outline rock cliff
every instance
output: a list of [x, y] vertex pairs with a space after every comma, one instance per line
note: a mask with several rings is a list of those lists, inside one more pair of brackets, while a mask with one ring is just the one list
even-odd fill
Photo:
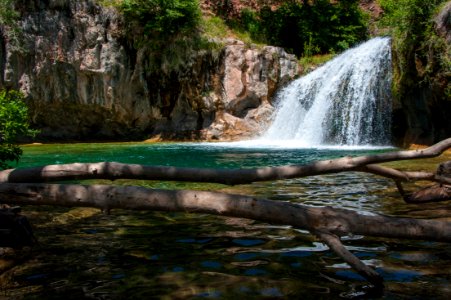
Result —
[[259, 132], [272, 111], [271, 100], [277, 88], [298, 75], [298, 65], [295, 57], [276, 47], [253, 47], [232, 39], [221, 41], [221, 50], [209, 50], [196, 52], [181, 70], [167, 72], [149, 72], [145, 51], [132, 45], [125, 35], [123, 20], [114, 9], [102, 7], [90, 0], [78, 1], [50, 0], [46, 1], [19, 1], [21, 36], [17, 45], [9, 37], [9, 28], [0, 27], [0, 87], [19, 89], [26, 95], [30, 102], [33, 124], [41, 129], [41, 137], [49, 139], [128, 139], [143, 138], [158, 135], [164, 138], [188, 138], [229, 140], [249, 137]]

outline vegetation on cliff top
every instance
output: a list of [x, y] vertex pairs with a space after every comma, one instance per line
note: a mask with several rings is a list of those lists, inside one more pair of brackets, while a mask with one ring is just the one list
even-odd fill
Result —
[[[221, 40], [231, 37], [241, 40], [248, 44], [269, 44], [282, 47], [289, 52], [297, 55], [304, 70], [309, 70], [314, 66], [328, 60], [334, 53], [342, 51], [367, 38], [367, 17], [358, 6], [359, 0], [343, 0], [332, 2], [328, 0], [265, 2], [259, 5], [249, 5], [255, 2], [235, 2], [187, 0], [97, 0], [103, 5], [114, 6], [123, 14], [127, 28], [127, 34], [136, 47], [147, 52], [147, 70], [157, 73], [162, 72], [166, 74], [182, 72], [199, 52], [206, 50], [217, 56], [222, 47]], [[202, 12], [200, 6], [204, 7]]]
[[146, 37], [152, 41], [165, 40], [164, 47], [168, 40], [172, 40], [177, 36], [192, 36], [198, 34], [201, 29], [211, 29], [215, 26], [222, 26], [220, 19], [222, 19], [233, 34], [240, 36], [247, 35], [253, 42], [269, 44], [283, 47], [288, 51], [299, 56], [342, 51], [363, 40], [367, 37], [367, 18], [358, 6], [359, 0], [343, 0], [331, 2], [330, 0], [302, 1], [285, 1], [276, 8], [264, 5], [255, 10], [245, 8], [231, 16], [225, 13], [227, 3], [216, 4], [215, 17], [202, 17], [198, 0], [116, 0], [112, 1], [102, 0], [102, 4], [114, 5], [123, 13], [130, 32], [136, 37]]

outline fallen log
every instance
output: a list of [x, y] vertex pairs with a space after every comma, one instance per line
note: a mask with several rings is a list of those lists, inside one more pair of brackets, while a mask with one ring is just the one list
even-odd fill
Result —
[[355, 212], [350, 210], [328, 207], [312, 207], [285, 202], [262, 199], [240, 195], [234, 195], [216, 192], [181, 190], [161, 190], [130, 186], [92, 185], [30, 184], [21, 184], [5, 183], [0, 185], [0, 201], [4, 203], [35, 205], [51, 205], [71, 207], [94, 207], [106, 210], [118, 208], [136, 210], [169, 211], [177, 211], [195, 213], [202, 213], [252, 219], [269, 223], [288, 225], [307, 230], [321, 238], [340, 256], [373, 284], [378, 285], [382, 282], [380, 276], [362, 263], [356, 263], [357, 258], [337, 243], [342, 243], [337, 237], [353, 234], [380, 237], [428, 240], [432, 241], [451, 242], [451, 222], [390, 217], [382, 215]]
[[323, 230], [341, 236], [351, 234], [396, 238], [421, 239], [447, 242], [451, 242], [451, 223], [439, 221], [389, 217], [384, 215], [364, 213], [345, 209], [328, 207], [312, 207], [286, 202], [262, 199], [247, 196], [205, 191], [148, 189], [143, 187], [131, 186], [51, 184], [8, 184], [0, 184], [0, 202], [11, 204], [44, 205], [51, 205], [71, 207], [94, 207], [106, 210], [120, 208], [124, 209], [139, 210], [180, 211], [211, 214], [245, 218], [280, 224], [291, 225], [309, 230]]
[[288, 166], [258, 168], [254, 169], [220, 169], [198, 168], [184, 168], [160, 166], [150, 166], [135, 164], [126, 164], [114, 162], [86, 163], [63, 164], [29, 168], [4, 170], [0, 172], [0, 183], [5, 182], [15, 183], [24, 182], [44, 182], [89, 179], [134, 179], [203, 182], [219, 183], [228, 185], [245, 184], [254, 182], [287, 179], [349, 171], [359, 171], [372, 173], [403, 181], [412, 180], [427, 180], [436, 181], [435, 174], [419, 172], [404, 172], [373, 165], [377, 163], [414, 159], [429, 158], [438, 156], [451, 147], [451, 137], [430, 147], [422, 150], [398, 151], [379, 154], [355, 157], [346, 157], [330, 160], [317, 161], [309, 164]]

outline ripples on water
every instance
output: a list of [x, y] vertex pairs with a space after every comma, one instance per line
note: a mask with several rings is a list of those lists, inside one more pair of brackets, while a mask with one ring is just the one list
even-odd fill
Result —
[[[249, 220], [203, 215], [176, 213], [113, 211], [111, 215], [102, 215], [97, 210], [80, 208], [70, 209], [42, 207], [27, 207], [25, 211], [34, 225], [42, 248], [25, 257], [23, 262], [1, 276], [3, 296], [51, 299], [117, 299], [130, 298], [173, 299], [236, 298], [240, 299], [334, 297], [352, 298], [367, 294], [364, 280], [307, 232], [286, 226], [274, 226]], [[162, 165], [235, 168], [306, 163], [318, 159], [336, 158], [346, 155], [360, 155], [388, 150], [365, 149], [361, 150], [238, 148], [228, 145], [166, 144], [76, 144], [72, 145], [47, 145], [26, 147], [21, 166], [57, 163], [108, 161]], [[385, 179], [361, 173], [342, 174], [245, 185], [234, 187], [212, 184], [199, 184], [141, 181], [119, 181], [118, 184], [135, 184], [149, 187], [205, 189], [247, 194], [280, 201], [289, 201], [318, 206], [329, 205], [374, 213], [412, 216], [431, 217], [421, 207], [404, 205], [399, 198], [392, 183]], [[449, 289], [451, 248], [444, 244], [366, 238], [359, 236], [344, 237], [347, 248], [383, 275], [388, 284], [384, 296], [390, 298], [431, 297], [440, 298], [451, 294]], [[446, 204], [433, 204], [432, 214], [446, 208]]]

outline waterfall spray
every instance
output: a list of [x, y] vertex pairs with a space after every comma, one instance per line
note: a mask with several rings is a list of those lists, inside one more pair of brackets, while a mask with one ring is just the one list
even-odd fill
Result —
[[386, 37], [378, 37], [345, 52], [311, 73], [294, 81], [279, 92], [276, 101], [276, 110], [273, 122], [267, 131], [262, 135], [261, 140], [280, 140], [284, 141], [293, 140], [306, 146], [329, 145], [388, 145], [390, 141], [391, 113], [391, 62], [390, 39]]

